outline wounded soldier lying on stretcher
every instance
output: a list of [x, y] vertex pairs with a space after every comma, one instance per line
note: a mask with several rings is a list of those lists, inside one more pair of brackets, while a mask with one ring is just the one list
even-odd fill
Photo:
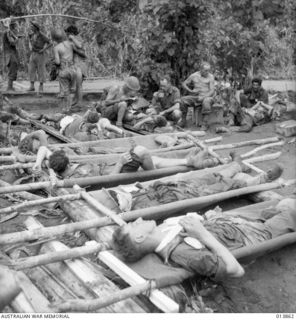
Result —
[[105, 164], [89, 163], [70, 164], [69, 158], [64, 151], [60, 150], [52, 152], [44, 146], [39, 149], [34, 167], [37, 170], [41, 170], [42, 163], [45, 159], [49, 159], [49, 167], [60, 177], [64, 179], [69, 178], [75, 178], [95, 176], [131, 172], [136, 172], [140, 167], [144, 170], [149, 170], [179, 166], [193, 167], [199, 169], [215, 166], [219, 164], [218, 160], [209, 157], [207, 150], [200, 151], [198, 148], [192, 152], [184, 159], [172, 159], [159, 157], [150, 155], [149, 150], [142, 146], [137, 146], [128, 152], [121, 155], [118, 161], [115, 165], [109, 166]]
[[[254, 220], [245, 217], [227, 215], [217, 209], [209, 211], [202, 217], [194, 213], [189, 214], [180, 218], [171, 218], [157, 226], [155, 221], [145, 221], [140, 218], [135, 221], [122, 226], [115, 230], [113, 234], [113, 246], [117, 253], [125, 260], [131, 262], [139, 261], [147, 255], [154, 252], [168, 265], [178, 268], [183, 268], [194, 274], [212, 277], [220, 279], [226, 276], [235, 277], [242, 277], [245, 271], [230, 251], [249, 245], [256, 245], [265, 241], [296, 230], [296, 199], [284, 199], [275, 206], [261, 211], [259, 215]], [[153, 269], [153, 264], [149, 265], [149, 259], [147, 256], [144, 264], [139, 263], [136, 271], [147, 278], [154, 277], [152, 273], [156, 274], [161, 279], [161, 272], [165, 272], [165, 268], [157, 269], [157, 264]], [[164, 277], [169, 275], [163, 273]]]
[[[182, 180], [172, 177], [171, 181], [166, 180], [165, 182], [159, 180], [145, 187], [138, 183], [132, 192], [125, 191], [124, 186], [107, 190], [115, 200], [122, 211], [135, 210], [182, 200], [205, 196], [240, 188], [255, 185], [272, 181], [280, 177], [283, 170], [279, 165], [275, 165], [265, 173], [261, 173], [255, 176], [251, 176], [243, 171], [247, 169], [242, 163], [240, 157], [232, 154], [234, 161], [226, 165], [223, 169], [219, 168], [218, 172], [206, 173], [201, 176], [189, 178]], [[124, 202], [124, 206], [119, 204]]]
[[[117, 133], [117, 136], [124, 137], [124, 131], [116, 126], [112, 125], [107, 118], [103, 118], [100, 113], [95, 111], [89, 110], [82, 116], [75, 114], [70, 116], [70, 115], [63, 114], [59, 113], [50, 115], [44, 115], [42, 121], [45, 125], [50, 125], [59, 130], [61, 134], [65, 135], [66, 137], [73, 138], [80, 141], [89, 141], [107, 138], [115, 138]], [[114, 135], [110, 134], [113, 133]]]

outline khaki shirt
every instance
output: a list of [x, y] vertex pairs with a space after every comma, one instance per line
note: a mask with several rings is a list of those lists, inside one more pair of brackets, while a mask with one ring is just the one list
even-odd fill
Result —
[[153, 94], [152, 105], [155, 106], [160, 106], [162, 110], [164, 110], [168, 109], [177, 103], [180, 103], [180, 93], [179, 89], [173, 86], [168, 90], [170, 91], [165, 92], [161, 90], [158, 91]]

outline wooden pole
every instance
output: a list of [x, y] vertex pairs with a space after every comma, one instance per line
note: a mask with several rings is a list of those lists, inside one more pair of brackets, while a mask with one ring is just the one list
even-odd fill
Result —
[[272, 137], [270, 138], [260, 139], [254, 140], [242, 141], [234, 143], [227, 144], [221, 145], [217, 145], [212, 147], [211, 146], [212, 150], [233, 149], [231, 148], [242, 147], [252, 145], [260, 145], [279, 141], [279, 138], [277, 137]]
[[[252, 193], [279, 188], [283, 186], [296, 184], [296, 180], [280, 181], [252, 186], [228, 191], [202, 197], [178, 201], [158, 206], [134, 210], [117, 215], [125, 221], [132, 221], [140, 217], [147, 219], [163, 219], [174, 214], [177, 214], [184, 211], [197, 210], [215, 203], [228, 199]], [[81, 231], [83, 230], [111, 225], [113, 221], [108, 217], [100, 218], [56, 226], [27, 231], [23, 231], [0, 235], [0, 245], [11, 244], [21, 242], [45, 239], [58, 236], [70, 232]]]
[[[76, 311], [85, 312], [98, 310], [103, 307], [115, 302], [122, 300], [129, 297], [132, 297], [145, 292], [145, 291], [157, 288], [156, 284], [154, 283], [150, 285], [149, 283], [144, 283], [146, 284], [135, 285], [115, 294], [111, 297], [95, 299], [86, 301], [81, 299], [73, 300], [69, 300], [64, 303], [52, 305], [53, 308], [59, 312], [67, 312]], [[236, 259], [241, 260], [248, 260], [253, 259], [259, 256], [264, 255], [296, 242], [296, 232], [286, 234], [270, 240], [268, 240], [256, 245], [243, 247], [232, 251], [232, 253]]]
[[43, 205], [51, 203], [55, 203], [61, 200], [64, 201], [73, 200], [77, 200], [81, 198], [81, 194], [79, 193], [75, 193], [77, 194], [63, 195], [64, 196], [51, 197], [38, 200], [24, 202], [19, 204], [0, 209], [0, 215], [3, 214], [7, 214], [13, 212], [22, 210], [22, 209], [31, 207], [36, 206]]
[[[93, 197], [86, 192], [85, 191], [81, 191], [81, 196], [87, 203], [106, 216], [111, 218], [114, 222], [120, 226], [121, 226], [127, 223], [124, 220], [111, 210], [103, 205]], [[77, 185], [75, 185], [74, 188], [80, 191], [82, 189]]]
[[112, 224], [112, 220], [107, 217], [105, 218], [99, 218], [78, 222], [63, 224], [56, 226], [46, 227], [38, 229], [32, 230], [28, 230], [11, 233], [4, 234], [0, 234], [0, 244], [2, 245], [18, 243], [29, 241], [42, 240], [57, 237], [64, 234], [68, 233], [72, 233], [78, 231], [82, 231], [87, 229], [96, 228]]
[[163, 219], [165, 218], [181, 212], [186, 212], [195, 211], [200, 209], [222, 201], [228, 199], [238, 197], [243, 195], [265, 191], [274, 189], [285, 186], [296, 185], [296, 179], [292, 180], [282, 181], [276, 181], [274, 182], [256, 185], [228, 191], [206, 196], [191, 199], [183, 200], [178, 201], [154, 207], [147, 208], [134, 210], [129, 212], [125, 212], [122, 218], [126, 221], [131, 221], [135, 220], [140, 217], [144, 219]]
[[[77, 258], [79, 259], [68, 260], [70, 259], [65, 260], [64, 263], [71, 271], [75, 276], [75, 277], [79, 279], [83, 286], [87, 288], [96, 297], [105, 296], [109, 294], [113, 294], [114, 292], [118, 291], [118, 288], [100, 272], [98, 268], [89, 267], [87, 261]], [[126, 301], [128, 302], [123, 301], [111, 306], [106, 308], [105, 312], [119, 312], [123, 310], [133, 312], [143, 312], [142, 308], [133, 300]], [[45, 251], [63, 251], [69, 248], [64, 244], [58, 241], [49, 241], [44, 245]], [[43, 225], [38, 221], [32, 217], [29, 217], [24, 223], [27, 228], [31, 230], [43, 228]]]
[[134, 297], [140, 294], [145, 294], [158, 287], [154, 281], [148, 282], [147, 280], [145, 283], [141, 284], [134, 285], [113, 294], [109, 296], [91, 300], [84, 300], [80, 299], [74, 300], [68, 300], [67, 302], [59, 304], [53, 304], [52, 308], [56, 310], [56, 312], [88, 312], [98, 310], [105, 307], [115, 303], [129, 298]]
[[252, 245], [240, 248], [232, 251], [232, 253], [235, 257], [237, 259], [241, 260], [247, 258], [248, 260], [253, 259], [259, 256], [270, 253], [271, 252], [280, 249], [285, 246], [296, 243], [296, 232], [291, 232], [269, 240], [263, 242], [256, 245]]
[[244, 162], [251, 163], [263, 162], [264, 161], [274, 160], [280, 157], [281, 153], [282, 152], [277, 152], [275, 153], [262, 155], [262, 156], [253, 157], [248, 159], [244, 160]]
[[96, 243], [92, 242], [92, 243], [88, 245], [80, 247], [73, 248], [57, 252], [52, 252], [39, 255], [15, 260], [11, 260], [11, 264], [9, 266], [17, 270], [21, 270], [38, 266], [56, 262], [71, 259], [87, 256], [99, 252], [106, 248], [102, 244]]
[[248, 152], [241, 155], [241, 156], [243, 159], [253, 155], [258, 152], [268, 148], [272, 148], [276, 146], [282, 146], [286, 143], [284, 141], [280, 141], [278, 142], [272, 143], [261, 146], [254, 149]]
[[[104, 187], [113, 187], [122, 184], [135, 183], [133, 182], [151, 180], [178, 173], [187, 172], [191, 170], [191, 167], [181, 166], [159, 169], [144, 171], [139, 171], [131, 173], [123, 173], [112, 175], [90, 177], [70, 179], [60, 180], [57, 181], [56, 187], [63, 187], [68, 188], [72, 187], [76, 184], [80, 186], [80, 187], [84, 187], [92, 185], [96, 185], [101, 188]], [[4, 187], [0, 187], [0, 194], [5, 194], [14, 192], [25, 191], [31, 191], [51, 187], [51, 182], [45, 181], [46, 182], [41, 182], [18, 185]], [[271, 154], [255, 157], [247, 160], [244, 160], [247, 166], [249, 162], [250, 163], [271, 160], [275, 159], [279, 157], [281, 153], [280, 152]]]
[[[211, 147], [212, 150], [216, 150], [229, 149], [251, 145], [260, 145], [279, 141], [279, 137], [272, 137], [270, 138], [244, 141], [233, 143], [228, 144], [216, 145]], [[93, 147], [97, 146], [102, 147], [102, 140], [97, 140], [95, 141], [87, 141], [76, 143], [72, 143], [52, 144], [48, 145], [48, 149], [57, 149], [65, 147], [73, 148], [76, 147]], [[202, 142], [209, 143], [221, 141], [223, 137], [217, 137], [215, 138], [207, 139]], [[12, 153], [12, 148], [1, 148], [0, 153], [7, 154]], [[176, 135], [182, 138], [186, 135], [184, 132], [181, 132]], [[155, 153], [162, 149], [152, 149]], [[107, 141], [112, 145], [112, 139]], [[194, 144], [188, 143], [189, 147]], [[122, 139], [116, 139], [116, 141], [120, 141]], [[127, 138], [122, 138], [125, 139]]]
[[225, 164], [229, 162], [228, 161], [219, 156], [213, 149], [209, 148], [206, 147], [203, 142], [199, 141], [199, 140], [194, 138], [192, 135], [188, 134], [187, 136], [193, 143], [199, 147], [204, 150], [207, 148], [208, 149], [208, 153], [213, 157], [217, 159], [221, 164]]
[[[37, 195], [24, 191], [23, 192], [19, 192], [15, 194], [12, 195], [18, 197], [19, 197], [29, 201], [43, 199], [45, 199]], [[0, 189], [3, 188], [13, 187], [12, 185], [0, 179]], [[50, 203], [49, 206], [51, 206]]]
[[33, 162], [29, 162], [27, 163], [17, 163], [8, 165], [4, 165], [0, 166], [0, 171], [9, 170], [17, 169], [21, 169], [32, 168], [33, 167], [35, 163]]
[[5, 148], [0, 148], [0, 154], [10, 154], [12, 152], [12, 148], [11, 147], [7, 147]]

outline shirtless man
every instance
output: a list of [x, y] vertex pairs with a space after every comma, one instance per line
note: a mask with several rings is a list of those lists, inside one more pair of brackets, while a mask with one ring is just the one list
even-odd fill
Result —
[[133, 76], [129, 76], [131, 77], [126, 78], [122, 85], [115, 85], [110, 88], [107, 95], [106, 100], [102, 104], [97, 106], [97, 111], [101, 113], [105, 117], [112, 121], [116, 121], [116, 126], [122, 127], [124, 121], [130, 120], [130, 116], [128, 112], [128, 103], [135, 101], [139, 90], [140, 90], [140, 84], [138, 79]]
[[[210, 72], [210, 65], [207, 63], [203, 63], [200, 71], [196, 72], [192, 74], [183, 82], [182, 86], [189, 94], [189, 95], [182, 97], [181, 100], [182, 121], [181, 126], [185, 127], [186, 123], [186, 119], [188, 110], [188, 107], [201, 107], [201, 112], [203, 117], [202, 122], [202, 130], [206, 130], [208, 126], [208, 116], [211, 111], [211, 109], [213, 102], [213, 97], [215, 92], [214, 85], [214, 76]], [[190, 86], [193, 86], [192, 90]]]
[[149, 150], [142, 146], [138, 145], [128, 152], [122, 154], [117, 162], [114, 166], [109, 166], [104, 164], [88, 163], [70, 164], [69, 158], [63, 150], [59, 150], [52, 152], [43, 145], [38, 151], [34, 168], [40, 171], [43, 160], [49, 160], [48, 166], [60, 177], [64, 179], [69, 178], [75, 178], [123, 173], [136, 172], [140, 167], [144, 170], [149, 170], [165, 168], [176, 166], [183, 166], [192, 167], [198, 169], [218, 165], [218, 160], [208, 157], [207, 151], [203, 151], [195, 150], [186, 157], [182, 159], [164, 158], [150, 155]]
[[[61, 91], [61, 95], [64, 99], [65, 105], [63, 112], [67, 113], [71, 112], [71, 96], [70, 94], [72, 85], [74, 82], [78, 83], [82, 83], [80, 78], [81, 76], [81, 72], [78, 72], [76, 67], [74, 63], [74, 52], [78, 50], [75, 46], [74, 42], [69, 40], [65, 40], [65, 35], [62, 30], [52, 30], [51, 35], [53, 40], [57, 43], [54, 47], [54, 54], [55, 64], [59, 66], [59, 79]], [[79, 88], [76, 87], [76, 91], [82, 89], [78, 86]], [[76, 92], [76, 95], [79, 96], [79, 93]], [[82, 53], [79, 51], [80, 55]]]

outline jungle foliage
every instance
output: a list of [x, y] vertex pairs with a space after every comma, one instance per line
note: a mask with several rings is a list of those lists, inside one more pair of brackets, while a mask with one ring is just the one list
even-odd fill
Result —
[[[76, 24], [85, 43], [90, 63], [89, 76], [123, 76], [127, 74], [133, 74], [140, 77], [144, 92], [150, 92], [157, 86], [158, 78], [161, 73], [170, 73], [178, 86], [190, 73], [197, 70], [202, 60], [210, 61], [217, 73], [223, 75], [227, 74], [241, 81], [255, 74], [276, 78], [292, 78], [295, 73], [295, 51], [296, 37], [294, 19], [296, 11], [294, 0], [182, 0], [79, 0], [65, 2], [61, 0], [1, 0], [0, 11], [1, 17], [43, 13], [56, 13], [74, 15], [100, 21], [98, 23], [55, 17], [34, 18], [42, 25], [44, 31], [48, 33], [53, 26], [66, 27], [70, 24]], [[25, 70], [27, 65], [28, 53], [27, 39], [20, 40], [21, 62]], [[29, 22], [26, 18], [21, 25], [22, 31], [26, 36]]]

